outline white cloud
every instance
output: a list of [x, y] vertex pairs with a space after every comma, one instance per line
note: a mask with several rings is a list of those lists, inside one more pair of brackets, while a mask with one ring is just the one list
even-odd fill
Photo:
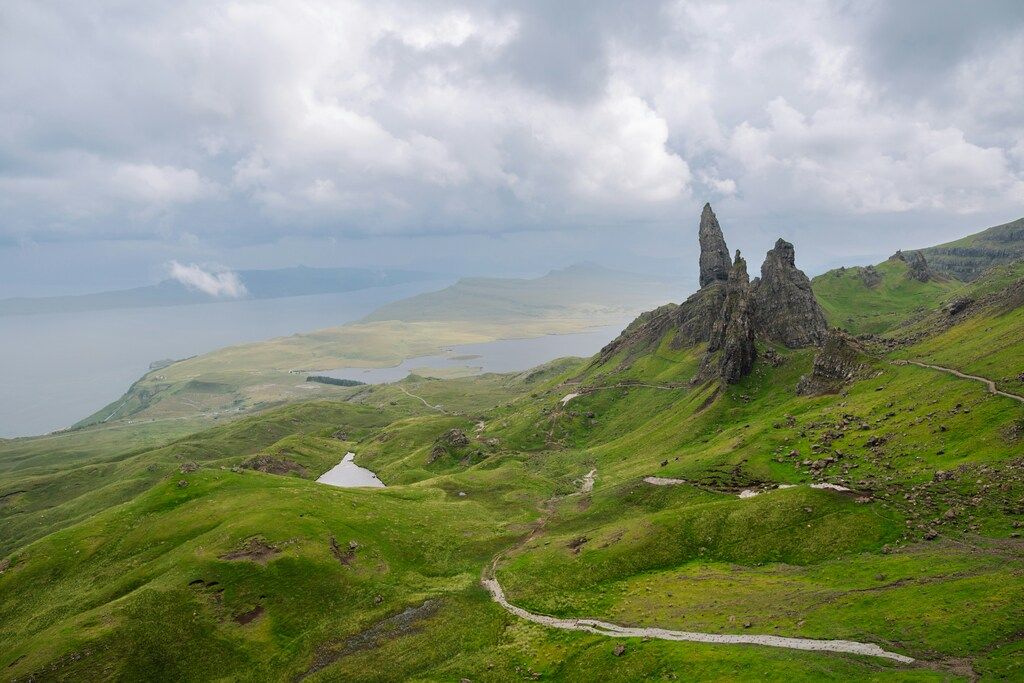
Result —
[[123, 163], [114, 170], [111, 180], [113, 192], [131, 200], [147, 203], [159, 204], [189, 202], [215, 194], [215, 188], [210, 182], [205, 180], [193, 169], [149, 164]]
[[[941, 80], [916, 63], [919, 52], [869, 30], [887, 10], [884, 3], [714, 2], [587, 3], [567, 11], [561, 3], [470, 3], [454, 0], [430, 7], [404, 1], [337, 0], [171, 3], [125, 13], [103, 8], [53, 8], [26, 0], [11, 0], [0, 31], [0, 156], [6, 161], [0, 176], [0, 238], [148, 235], [163, 239], [185, 228], [213, 241], [250, 242], [309, 234], [350, 235], [592, 228], [595, 215], [606, 225], [663, 224], [709, 200], [726, 200], [738, 214], [800, 217], [810, 210], [827, 216], [896, 214], [925, 223], [938, 211], [953, 214], [1017, 212], [1024, 180], [1024, 27], [975, 33], [977, 45], [961, 39]], [[879, 77], [876, 56], [892, 52], [892, 63], [922, 70], [911, 95]], [[74, 45], [77, 60], [62, 59], [53, 44]], [[102, 23], [103, 35], [82, 29]]]
[[172, 260], [169, 265], [170, 277], [191, 289], [204, 293], [215, 298], [239, 298], [247, 295], [248, 291], [236, 273], [226, 269], [206, 270], [195, 264], [186, 265]]

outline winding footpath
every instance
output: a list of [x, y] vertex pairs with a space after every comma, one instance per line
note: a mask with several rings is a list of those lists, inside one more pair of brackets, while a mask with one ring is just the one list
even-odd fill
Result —
[[587, 387], [582, 387], [576, 392], [570, 393], [563, 397], [560, 402], [564, 406], [570, 401], [578, 397], [601, 390], [620, 388], [649, 388], [663, 390], [673, 390], [681, 388], [681, 385], [661, 385], [638, 382], [622, 382], [616, 384]]
[[447, 415], [447, 411], [438, 405], [432, 405], [423, 398], [406, 390], [403, 386], [396, 384], [393, 386], [395, 386], [408, 396], [420, 401], [427, 407], [440, 412]]
[[[496, 569], [499, 559], [509, 551], [504, 551], [497, 556], [485, 570], [480, 583], [487, 589], [493, 600], [510, 613], [525, 620], [552, 628], [590, 633], [609, 637], [626, 638], [643, 638], [673, 641], [684, 641], [714, 644], [747, 644], [798, 650], [843, 653], [883, 658], [906, 664], [916, 661], [911, 657], [887, 651], [875, 644], [843, 640], [823, 640], [765, 635], [747, 635], [678, 631], [654, 627], [629, 627], [589, 618], [564, 619], [530, 612], [509, 602], [496, 576]], [[553, 512], [553, 506], [546, 503], [544, 516], [530, 534], [514, 548], [520, 547], [536, 535], [544, 526], [548, 516]], [[575, 496], [592, 490], [596, 470], [592, 470], [582, 478], [581, 490]]]
[[924, 363], [919, 361], [909, 360], [904, 361], [896, 361], [895, 364], [909, 364], [924, 368], [941, 371], [965, 379], [969, 379], [983, 383], [991, 394], [1001, 396], [1024, 403], [1024, 396], [1019, 395], [999, 390], [993, 380], [979, 376], [966, 374], [960, 371], [950, 368], [942, 366]]

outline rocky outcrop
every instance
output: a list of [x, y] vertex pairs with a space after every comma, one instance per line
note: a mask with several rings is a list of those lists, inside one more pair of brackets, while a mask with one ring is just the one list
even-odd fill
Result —
[[455, 455], [461, 449], [465, 448], [470, 444], [470, 440], [463, 430], [457, 428], [453, 428], [438, 437], [435, 441], [434, 446], [428, 459], [427, 464], [431, 464], [440, 458], [450, 454]]
[[694, 381], [699, 382], [717, 378], [726, 383], [734, 383], [750, 372], [756, 359], [755, 326], [751, 311], [751, 290], [745, 262], [738, 250], [725, 287], [725, 300], [711, 333], [708, 347], [697, 376]]
[[761, 269], [761, 276], [752, 289], [752, 307], [758, 335], [769, 341], [780, 343], [790, 348], [800, 348], [817, 345], [825, 339], [828, 327], [824, 314], [813, 293], [810, 281], [804, 273], [795, 266], [795, 251], [793, 245], [780, 238], [767, 255]]
[[672, 347], [677, 349], [707, 343], [709, 348], [695, 380], [718, 378], [728, 383], [734, 382], [751, 370], [756, 353], [755, 338], [795, 348], [816, 345], [825, 339], [828, 329], [824, 315], [813, 294], [809, 279], [796, 267], [793, 245], [780, 239], [768, 254], [761, 271], [761, 278], [749, 283], [745, 262], [737, 252], [735, 262], [730, 262], [721, 228], [710, 205], [705, 205], [699, 228], [700, 254], [700, 289], [680, 304], [668, 304], [638, 317], [614, 340], [603, 348], [592, 365], [601, 365], [617, 359], [617, 370], [624, 370], [637, 358], [652, 352], [670, 335]]
[[920, 282], [927, 282], [935, 278], [929, 267], [926, 259], [924, 255], [921, 251], [911, 251], [905, 254], [902, 250], [898, 250], [889, 260], [895, 260], [902, 261], [908, 265], [908, 276]]
[[872, 265], [869, 265], [859, 269], [860, 276], [864, 285], [869, 288], [872, 288], [876, 286], [882, 281], [882, 277]]
[[729, 254], [722, 230], [710, 204], [705, 204], [700, 220], [698, 237], [701, 251], [699, 259], [701, 288], [716, 282], [724, 282], [728, 280], [732, 265], [729, 258]]
[[865, 350], [857, 341], [836, 327], [829, 331], [824, 342], [815, 355], [811, 373], [800, 377], [796, 392], [801, 395], [814, 396], [831, 393], [837, 393], [847, 384], [853, 381], [866, 370], [867, 366], [864, 359]]

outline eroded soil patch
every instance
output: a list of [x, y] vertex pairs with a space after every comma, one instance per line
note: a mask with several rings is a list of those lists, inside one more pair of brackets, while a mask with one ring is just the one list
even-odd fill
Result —
[[261, 564], [265, 564], [274, 556], [282, 552], [278, 547], [269, 543], [261, 537], [257, 536], [249, 539], [238, 549], [220, 556], [221, 560], [244, 560], [253, 561]]
[[381, 646], [385, 642], [418, 632], [421, 628], [420, 623], [436, 614], [442, 604], [438, 599], [428, 599], [422, 605], [407, 608], [398, 614], [388, 617], [339, 643], [326, 644], [318, 648], [308, 669], [296, 677], [295, 681], [300, 681], [320, 671], [346, 656]]

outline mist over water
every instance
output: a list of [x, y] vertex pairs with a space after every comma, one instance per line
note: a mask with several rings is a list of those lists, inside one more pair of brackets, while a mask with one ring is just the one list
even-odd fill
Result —
[[363, 317], [385, 303], [443, 287], [451, 283], [436, 280], [334, 294], [259, 300], [239, 300], [197, 305], [0, 317], [0, 437], [6, 438], [39, 434], [67, 427], [121, 396], [130, 384], [147, 372], [151, 362], [168, 358], [179, 359], [231, 345], [339, 325]]

